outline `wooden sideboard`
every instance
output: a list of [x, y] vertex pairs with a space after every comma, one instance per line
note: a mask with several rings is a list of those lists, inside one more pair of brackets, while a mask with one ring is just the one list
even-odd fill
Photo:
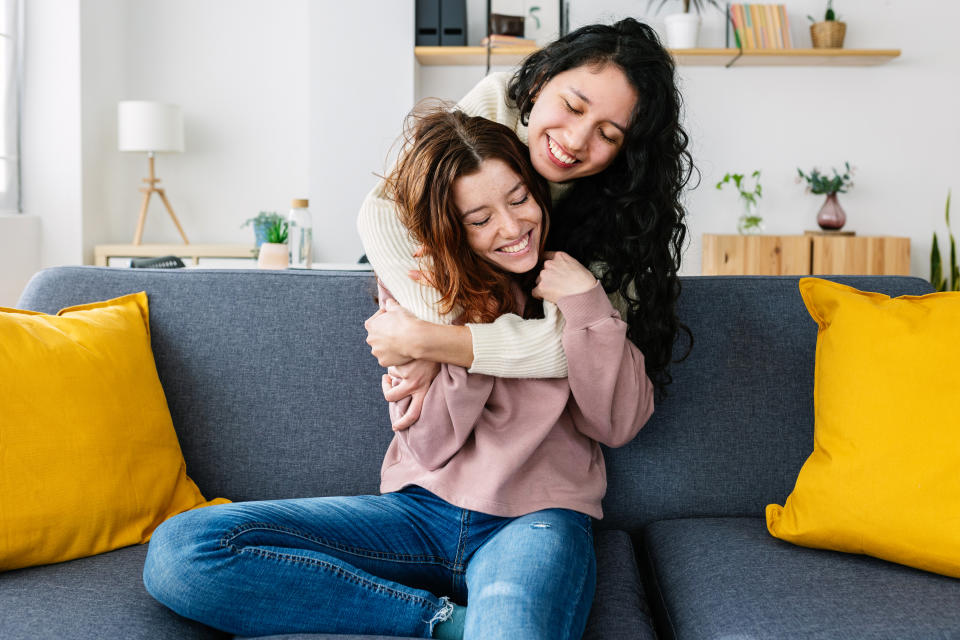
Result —
[[730, 235], [704, 234], [702, 246], [702, 275], [910, 275], [910, 239], [905, 237], [845, 235], [813, 232], [802, 235]]

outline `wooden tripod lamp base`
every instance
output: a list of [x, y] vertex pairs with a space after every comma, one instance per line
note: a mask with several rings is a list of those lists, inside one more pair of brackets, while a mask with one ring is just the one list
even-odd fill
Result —
[[144, 194], [133, 244], [141, 245], [147, 211], [152, 194], [158, 194], [183, 239], [185, 245], [190, 243], [165, 194], [164, 189], [156, 187], [159, 180], [155, 175], [155, 163], [154, 159], [156, 152], [184, 152], [184, 131], [182, 111], [179, 106], [160, 102], [135, 100], [126, 100], [118, 103], [118, 147], [120, 151], [147, 152], [149, 164], [149, 178], [143, 179], [147, 186], [138, 189]]
[[133, 244], [138, 245], [142, 244], [142, 238], [146, 216], [151, 195], [154, 193], [158, 194], [183, 239], [185, 245], [190, 243], [165, 194], [165, 190], [155, 185], [161, 181], [155, 175], [155, 168], [154, 153], [148, 153], [149, 167], [149, 178], [144, 178], [143, 181], [148, 183], [149, 187], [142, 187], [138, 190], [144, 194]]

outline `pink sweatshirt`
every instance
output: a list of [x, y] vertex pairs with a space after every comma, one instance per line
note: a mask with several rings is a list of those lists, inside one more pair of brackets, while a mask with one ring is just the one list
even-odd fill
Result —
[[396, 491], [408, 485], [419, 485], [458, 507], [511, 518], [547, 508], [565, 508], [602, 518], [601, 501], [607, 488], [604, 458], [598, 442], [615, 448], [629, 443], [653, 413], [653, 387], [645, 372], [643, 355], [626, 337], [626, 326], [598, 283], [590, 291], [562, 298], [557, 302], [565, 320], [562, 342], [568, 362], [569, 378], [552, 379], [497, 378], [468, 372], [462, 367], [444, 364], [428, 391], [419, 420], [408, 429], [396, 433], [386, 453], [381, 472], [381, 493]]

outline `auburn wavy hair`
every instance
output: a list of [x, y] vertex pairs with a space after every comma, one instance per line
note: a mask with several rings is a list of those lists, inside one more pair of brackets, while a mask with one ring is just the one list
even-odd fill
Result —
[[[386, 178], [387, 192], [396, 205], [401, 221], [421, 247], [420, 268], [426, 279], [440, 294], [440, 311], [445, 314], [454, 313], [464, 322], [490, 323], [504, 313], [516, 313], [525, 317], [542, 316], [542, 302], [530, 296], [543, 261], [543, 251], [548, 228], [550, 196], [548, 184], [532, 167], [528, 149], [508, 127], [481, 117], [472, 117], [444, 106], [416, 109], [408, 116], [398, 160], [391, 174]], [[502, 160], [516, 173], [541, 209], [543, 215], [538, 265], [526, 274], [511, 274], [475, 253], [468, 244], [467, 231], [454, 201], [453, 188], [457, 178], [478, 172], [483, 162], [491, 159]], [[514, 291], [515, 284], [526, 294], [527, 302], [521, 309]]]

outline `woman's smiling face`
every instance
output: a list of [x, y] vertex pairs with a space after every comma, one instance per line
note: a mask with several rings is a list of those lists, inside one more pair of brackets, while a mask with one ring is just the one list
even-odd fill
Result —
[[601, 65], [584, 65], [559, 73], [546, 83], [535, 100], [529, 116], [528, 137], [531, 160], [538, 173], [551, 182], [563, 182], [596, 174], [604, 170], [612, 163], [622, 146], [637, 100], [637, 95], [623, 71], [616, 64], [608, 63]]
[[543, 217], [541, 209], [518, 174], [501, 159], [491, 158], [482, 162], [479, 171], [456, 179], [453, 185], [454, 202], [465, 228], [469, 246], [477, 254], [506, 271], [514, 273], [526, 273], [538, 264]]

